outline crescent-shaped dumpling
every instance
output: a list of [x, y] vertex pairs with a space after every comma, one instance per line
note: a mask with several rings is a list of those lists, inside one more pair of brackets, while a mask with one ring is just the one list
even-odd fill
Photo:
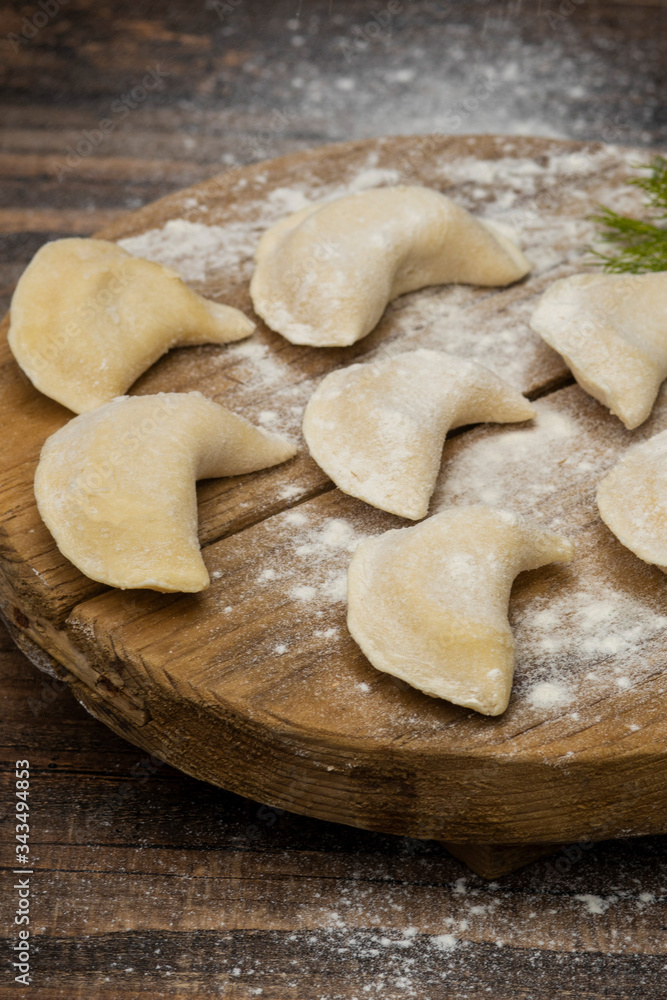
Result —
[[433, 350], [421, 349], [376, 362], [351, 365], [327, 375], [312, 395], [304, 413], [303, 432], [313, 458], [341, 490], [383, 510], [414, 520], [424, 518], [439, 473], [445, 436], [452, 427], [483, 421], [513, 422], [531, 419], [536, 411], [518, 391], [476, 362]]
[[46, 440], [35, 476], [35, 490], [39, 511], [63, 555], [90, 578], [118, 588], [146, 588], [166, 592], [196, 592], [208, 587], [209, 577], [201, 555], [197, 533], [196, 479], [244, 474], [281, 463], [296, 454], [295, 446], [276, 435], [262, 430], [197, 392], [119, 397], [90, 413], [79, 415]]
[[645, 442], [629, 449], [600, 483], [597, 490], [597, 503], [602, 518], [621, 543], [646, 562], [654, 564], [667, 574], [667, 431], [663, 431]]
[[480, 505], [449, 508], [416, 526], [391, 530], [362, 542], [356, 550], [348, 571], [348, 628], [372, 665], [427, 693], [491, 716], [501, 714], [508, 705], [514, 669], [515, 647], [507, 616], [512, 582], [518, 573], [556, 561], [569, 561], [574, 553], [570, 541], [531, 525], [506, 512]]
[[531, 267], [518, 247], [491, 223], [481, 222], [440, 192], [416, 186], [399, 186], [368, 190], [307, 207], [274, 225], [261, 239], [256, 255], [257, 265], [250, 286], [254, 309], [271, 327], [293, 343], [320, 346], [342, 346], [354, 343], [375, 328], [388, 302], [400, 295], [429, 285], [453, 282], [489, 286], [505, 286], [525, 276]]
[[151, 364], [172, 347], [208, 343], [221, 344], [247, 337], [253, 332], [254, 324], [238, 310], [203, 298], [187, 287], [172, 269], [134, 256], [112, 242], [94, 239], [70, 238], [47, 243], [37, 253], [18, 282], [11, 302], [9, 344], [18, 363], [39, 390], [77, 413], [88, 411], [125, 392]]
[[583, 389], [606, 406], [630, 429], [636, 428], [649, 416], [661, 384], [667, 375], [667, 271], [642, 274], [578, 274], [555, 282], [544, 294], [530, 321], [532, 328], [562, 356]]

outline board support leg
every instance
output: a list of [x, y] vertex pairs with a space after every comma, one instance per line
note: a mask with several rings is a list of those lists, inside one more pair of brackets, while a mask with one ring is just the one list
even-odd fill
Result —
[[514, 845], [492, 844], [455, 844], [442, 840], [442, 845], [455, 857], [464, 863], [474, 872], [484, 878], [493, 879], [521, 868], [540, 858], [556, 853], [562, 848], [563, 844], [524, 844]]

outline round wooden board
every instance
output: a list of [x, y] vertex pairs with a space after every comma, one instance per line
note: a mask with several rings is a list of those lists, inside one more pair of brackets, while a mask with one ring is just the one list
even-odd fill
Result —
[[304, 445], [291, 463], [258, 474], [200, 484], [200, 535], [213, 585], [199, 596], [112, 591], [84, 578], [59, 554], [36, 509], [31, 483], [41, 444], [72, 415], [34, 390], [8, 353], [5, 320], [0, 373], [0, 406], [3, 416], [1, 609], [21, 647], [42, 667], [66, 679], [81, 702], [114, 731], [190, 774], [277, 807], [371, 829], [460, 843], [542, 843], [667, 831], [664, 576], [623, 549], [600, 522], [593, 500], [596, 483], [625, 447], [667, 426], [667, 399], [662, 395], [651, 420], [632, 435], [574, 385], [560, 359], [531, 333], [527, 321], [536, 298], [553, 279], [580, 270], [590, 229], [585, 217], [600, 199], [630, 209], [639, 204], [623, 182], [641, 151], [528, 138], [424, 136], [372, 140], [327, 147], [230, 172], [130, 214], [99, 235], [112, 239], [131, 237], [186, 219], [133, 245], [133, 250], [175, 265], [198, 291], [251, 312], [248, 287], [253, 247], [267, 225], [309, 200], [386, 183], [419, 183], [445, 191], [470, 210], [508, 222], [520, 231], [535, 272], [509, 289], [431, 288], [397, 299], [373, 334], [348, 349], [320, 350], [294, 346], [262, 326], [245, 344], [173, 351], [140, 380], [133, 392], [198, 389], [254, 420], [298, 436], [303, 404], [322, 375], [352, 360], [424, 345], [478, 358], [538, 401], [537, 426], [469, 428], [448, 442], [432, 511], [442, 503], [495, 502], [567, 532], [578, 548], [574, 564], [521, 575], [512, 591], [511, 616], [518, 646], [516, 683], [509, 710], [494, 720], [425, 696], [372, 668], [345, 630], [345, 568], [358, 538], [402, 523], [339, 492], [312, 462]]

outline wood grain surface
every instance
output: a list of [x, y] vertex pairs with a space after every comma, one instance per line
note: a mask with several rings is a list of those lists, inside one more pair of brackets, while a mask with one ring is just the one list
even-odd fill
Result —
[[[280, 808], [379, 831], [465, 844], [535, 844], [667, 831], [667, 730], [662, 709], [666, 619], [659, 614], [664, 579], [621, 547], [596, 515], [595, 484], [626, 447], [666, 426], [667, 406], [660, 401], [640, 431], [630, 435], [605, 409], [574, 385], [560, 358], [531, 333], [525, 318], [548, 283], [581, 268], [582, 226], [603, 191], [625, 191], [627, 166], [639, 153], [542, 139], [416, 136], [328, 146], [229, 172], [121, 218], [101, 234], [116, 240], [159, 229], [173, 218], [220, 227], [241, 245], [221, 268], [213, 265], [195, 285], [207, 295], [250, 311], [246, 274], [257, 233], [299, 191], [318, 198], [358, 181], [411, 180], [446, 191], [460, 203], [512, 204], [535, 274], [508, 289], [430, 289], [397, 299], [373, 333], [350, 348], [318, 351], [290, 344], [260, 323], [249, 346], [176, 350], [138, 380], [137, 392], [197, 388], [251, 419], [268, 413], [272, 424], [298, 435], [302, 409], [319, 377], [344, 363], [429, 345], [473, 356], [505, 375], [537, 401], [536, 427], [463, 430], [448, 446], [431, 510], [450, 502], [480, 502], [493, 490], [495, 504], [566, 532], [575, 541], [576, 557], [569, 570], [551, 566], [521, 576], [513, 588], [512, 615], [527, 615], [526, 640], [518, 643], [517, 679], [508, 711], [495, 720], [426, 696], [372, 669], [346, 630], [345, 577], [352, 541], [403, 523], [333, 488], [302, 446], [299, 457], [263, 473], [211, 481], [199, 515], [203, 551], [213, 583], [198, 596], [108, 590], [78, 574], [56, 548], [37, 511], [31, 479], [44, 437], [70, 419], [65, 410], [36, 392], [9, 355], [0, 369], [0, 420], [14, 431], [0, 459], [3, 477], [0, 600], [4, 616], [46, 655], [88, 708], [120, 734], [189, 773]], [[641, 631], [634, 644], [615, 638], [612, 618], [603, 645], [591, 645], [594, 618], [566, 658], [567, 696], [554, 706], [532, 702], [533, 678], [553, 684], [552, 655], [527, 653], [541, 610], [564, 601], [576, 610], [593, 600], [593, 614], [616, 615], [622, 604], [633, 608], [625, 627]], [[505, 457], [497, 471], [483, 460], [483, 475], [456, 471], [479, 447], [480, 437]], [[470, 174], [494, 178], [485, 191], [479, 178], [471, 192]], [[552, 645], [558, 614], [543, 641]]]
[[[7, 640], [0, 650], [4, 719], [3, 758], [29, 755], [34, 762], [37, 948], [31, 997], [257, 996], [334, 1000], [362, 996], [448, 998], [478, 996], [664, 998], [664, 845], [661, 837], [574, 847], [488, 887], [432, 842], [398, 839], [277, 812], [195, 781], [137, 751], [83, 712], [63, 685], [45, 680]], [[95, 232], [118, 214], [232, 166], [329, 141], [380, 133], [423, 131], [525, 130], [584, 139], [660, 145], [667, 137], [659, 111], [664, 91], [665, 13], [661, 3], [609, 3], [590, 0], [563, 17], [557, 3], [410, 3], [380, 38], [358, 36], [370, 19], [367, 3], [310, 2], [302, 7], [280, 0], [269, 9], [251, 0], [219, 16], [212, 5], [114, 3], [113, 8], [72, 0], [35, 36], [13, 47], [7, 36], [35, 14], [37, 5], [1, 6], [0, 297], [6, 309], [13, 284], [34, 251], [49, 237]], [[170, 59], [170, 86], [150, 97], [60, 183], [56, 177], [67, 148], [158, 60]], [[486, 69], [508, 78], [457, 126], [451, 118]], [[433, 936], [456, 930], [463, 944], [450, 953], [433, 943]], [[406, 925], [418, 928], [412, 949], [396, 943]], [[576, 896], [591, 893], [603, 899], [597, 914]], [[339, 41], [357, 37], [361, 43], [347, 59]], [[21, 996], [18, 986], [3, 978], [0, 996]], [[350, 902], [363, 911], [346, 921]], [[6, 955], [13, 941], [9, 929], [2, 944]], [[452, 927], [466, 912], [469, 928]], [[474, 898], [461, 896], [461, 877]]]

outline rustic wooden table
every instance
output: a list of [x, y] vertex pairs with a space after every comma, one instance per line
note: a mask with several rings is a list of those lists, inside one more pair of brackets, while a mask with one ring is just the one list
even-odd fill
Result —
[[[4, 707], [3, 892], [1, 997], [77, 998], [202, 997], [251, 998], [446, 998], [667, 997], [667, 863], [664, 838], [571, 847], [491, 884], [477, 877], [436, 844], [376, 835], [282, 813], [189, 779], [116, 737], [84, 712], [63, 686], [37, 671], [0, 632], [0, 681]], [[658, 3], [541, 0], [533, 4], [469, 0], [439, 4], [401, 1], [280, 0], [267, 9], [256, 0], [207, 0], [202, 4], [142, 2], [103, 6], [80, 0], [1, 6], [0, 305], [7, 308], [13, 284], [34, 251], [50, 237], [91, 233], [119, 213], [232, 166], [331, 141], [384, 133], [504, 131], [664, 146], [667, 136], [660, 89], [667, 48], [665, 9]], [[31, 764], [32, 930], [31, 987], [14, 984], [10, 964], [15, 935], [13, 761], [24, 759]]]

